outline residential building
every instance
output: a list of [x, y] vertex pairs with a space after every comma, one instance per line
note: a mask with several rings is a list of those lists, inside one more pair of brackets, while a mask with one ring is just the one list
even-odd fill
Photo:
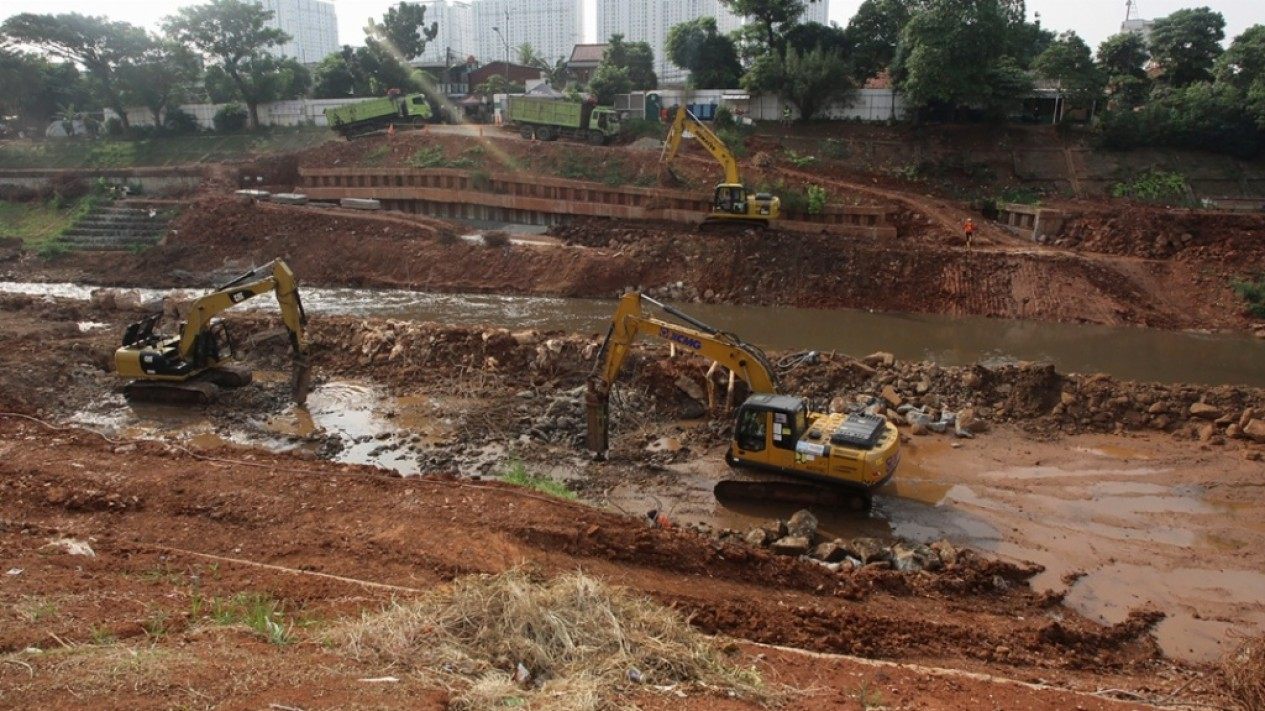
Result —
[[415, 64], [446, 66], [454, 66], [465, 63], [468, 57], [477, 55], [474, 34], [472, 3], [467, 0], [431, 0], [418, 3], [426, 8], [424, 19], [427, 28], [433, 23], [437, 24], [437, 36], [428, 42], [422, 54], [412, 59]]
[[261, 7], [274, 13], [266, 25], [280, 29], [291, 37], [290, 41], [269, 50], [273, 55], [293, 58], [306, 65], [313, 65], [320, 62], [327, 55], [338, 51], [340, 47], [334, 4], [322, 0], [258, 0]]
[[[620, 33], [627, 42], [646, 42], [651, 48], [655, 62], [655, 70], [661, 85], [681, 84], [688, 78], [688, 72], [672, 64], [666, 56], [666, 40], [668, 32], [675, 25], [702, 17], [715, 17], [719, 33], [726, 34], [743, 26], [743, 18], [732, 14], [717, 0], [597, 0], [596, 14], [597, 42], [607, 43], [612, 35]], [[804, 1], [805, 9], [801, 21], [828, 24], [829, 0]]]

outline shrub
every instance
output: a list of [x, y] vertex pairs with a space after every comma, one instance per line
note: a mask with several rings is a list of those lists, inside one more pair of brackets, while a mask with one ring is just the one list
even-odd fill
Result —
[[1265, 272], [1258, 272], [1253, 280], [1243, 281], [1236, 281], [1231, 284], [1232, 290], [1245, 301], [1247, 313], [1256, 318], [1265, 318]]
[[1152, 168], [1128, 183], [1116, 183], [1112, 188], [1112, 196], [1117, 197], [1126, 197], [1151, 202], [1186, 202], [1186, 180], [1181, 174]]
[[244, 108], [237, 104], [227, 104], [217, 111], [213, 118], [213, 124], [216, 131], [224, 133], [241, 131], [247, 124], [248, 116]]
[[735, 122], [731, 110], [726, 106], [722, 105], [717, 108], [713, 120], [714, 127], [726, 127], [733, 126]]
[[164, 120], [164, 128], [172, 133], [179, 134], [191, 134], [196, 133], [200, 130], [200, 126], [197, 120], [193, 115], [178, 109], [168, 112]]
[[807, 194], [807, 210], [808, 214], [813, 215], [821, 214], [828, 201], [828, 194], [825, 189], [817, 185], [809, 185], [806, 190]]

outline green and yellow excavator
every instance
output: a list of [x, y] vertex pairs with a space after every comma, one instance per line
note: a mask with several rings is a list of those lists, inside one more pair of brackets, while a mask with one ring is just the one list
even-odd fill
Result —
[[679, 106], [664, 143], [661, 159], [661, 163], [668, 163], [675, 157], [682, 139], [687, 132], [721, 164], [725, 174], [724, 181], [715, 186], [712, 205], [700, 228], [731, 225], [745, 225], [765, 228], [780, 215], [780, 199], [767, 193], [750, 193], [742, 182], [736, 159], [720, 138], [705, 124], [684, 106]]
[[293, 272], [282, 260], [276, 259], [237, 278], [196, 299], [174, 335], [155, 334], [154, 329], [162, 315], [157, 313], [130, 324], [114, 357], [117, 375], [130, 381], [122, 389], [129, 400], [187, 403], [206, 403], [212, 401], [222, 388], [242, 387], [253, 381], [250, 370], [234, 364], [233, 348], [226, 323], [218, 317], [220, 313], [260, 294], [275, 292], [291, 345], [293, 369], [292, 391], [295, 403], [304, 404], [310, 386], [311, 370], [304, 330], [307, 321]]
[[[713, 490], [718, 499], [752, 499], [824, 504], [859, 511], [869, 509], [873, 492], [892, 478], [902, 456], [898, 429], [882, 416], [853, 413], [820, 413], [811, 411], [805, 398], [780, 393], [777, 372], [764, 352], [730, 333], [719, 331], [678, 310], [634, 291], [622, 297], [590, 378], [586, 392], [587, 448], [602, 459], [609, 449], [609, 395], [634, 341], [642, 335], [660, 338], [683, 350], [723, 366], [747, 384], [752, 394], [737, 408], [731, 441], [724, 458], [733, 469], [761, 471], [762, 476], [722, 480]], [[643, 303], [653, 305], [685, 323], [675, 323], [644, 313]]]

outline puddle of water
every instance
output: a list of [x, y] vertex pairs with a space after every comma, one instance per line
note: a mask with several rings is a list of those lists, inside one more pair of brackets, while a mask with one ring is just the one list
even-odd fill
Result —
[[[1241, 641], [1226, 633], [1237, 628], [1225, 621], [1227, 613], [1243, 614], [1237, 605], [1241, 600], [1258, 599], [1260, 591], [1265, 589], [1265, 572], [1187, 568], [1172, 570], [1160, 570], [1153, 567], [1118, 563], [1092, 572], [1080, 579], [1068, 593], [1067, 602], [1089, 617], [1105, 624], [1121, 623], [1129, 611], [1149, 604], [1165, 611], [1168, 616], [1156, 626], [1155, 634], [1161, 646], [1169, 655], [1201, 661], [1212, 661]], [[1247, 617], [1265, 627], [1265, 609], [1258, 603]]]

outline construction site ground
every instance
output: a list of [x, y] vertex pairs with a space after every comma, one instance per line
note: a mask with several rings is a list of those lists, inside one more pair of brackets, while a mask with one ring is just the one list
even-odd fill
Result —
[[[230, 314], [247, 360], [265, 376], [202, 411], [220, 437], [149, 436], [117, 427], [69, 426], [87, 414], [126, 409], [111, 370], [118, 337], [143, 307], [109, 295], [86, 302], [0, 293], [0, 708], [445, 709], [469, 680], [452, 673], [449, 688], [407, 663], [354, 654], [325, 636], [331, 628], [473, 576], [525, 569], [542, 578], [580, 571], [679, 612], [697, 630], [726, 641], [728, 660], [755, 669], [786, 709], [1105, 709], [1159, 707], [1232, 708], [1239, 703], [1218, 659], [1188, 660], [1163, 653], [1152, 630], [1171, 610], [1142, 598], [1110, 623], [1085, 618], [1063, 600], [1076, 575], [1049, 590], [1031, 587], [1037, 564], [979, 551], [938, 572], [907, 573], [876, 566], [839, 570], [780, 555], [683, 520], [652, 527], [643, 514], [602, 505], [613, 487], [657, 487], [681, 470], [719, 463], [729, 424], [723, 417], [689, 417], [677, 381], [704, 376], [657, 345], [639, 346], [626, 376], [632, 399], [618, 416], [612, 461], [586, 465], [573, 502], [459, 471], [458, 460], [475, 443], [497, 442], [529, 471], [581, 456], [579, 423], [561, 424], [543, 442], [535, 405], [583, 386], [600, 334], [545, 334], [343, 317], [314, 318], [309, 332], [318, 382], [367, 381], [398, 400], [440, 394], [454, 405], [433, 448], [424, 437], [382, 443], [425, 453], [417, 476], [331, 461], [336, 447], [315, 432], [275, 449], [234, 445], [229, 433], [297, 415], [285, 388], [286, 344], [275, 320], [261, 313]], [[1048, 201], [1075, 211], [1062, 246], [1037, 245], [986, 222], [969, 250], [958, 232], [969, 207], [923, 185], [838, 162], [798, 168], [784, 158], [795, 138], [759, 134], [748, 147], [747, 172], [792, 186], [810, 181], [851, 202], [896, 205], [896, 239], [778, 232], [700, 235], [688, 225], [587, 220], [556, 228], [534, 244], [461, 238], [471, 227], [418, 216], [241, 201], [231, 194], [247, 175], [265, 175], [264, 189], [294, 193], [300, 167], [406, 166], [422, 152], [480, 158], [474, 170], [540, 171], [567, 161], [618, 167], [632, 181], [708, 192], [718, 169], [705, 155], [684, 155], [665, 178], [657, 151], [442, 133], [438, 130], [331, 143], [302, 154], [220, 167], [197, 194], [164, 196], [184, 210], [162, 245], [141, 251], [41, 256], [0, 244], [0, 275], [7, 281], [71, 282], [109, 287], [203, 288], [276, 257], [287, 260], [302, 285], [613, 298], [630, 286], [690, 301], [979, 316], [1053, 322], [1244, 332], [1260, 329], [1230, 287], [1265, 262], [1265, 217], [1053, 196]], [[1012, 492], [1014, 536], [1024, 539], [1024, 481], [989, 481], [986, 473], [1049, 465], [1071, 472], [1096, 470], [1105, 450], [1127, 450], [1145, 485], [1194, 491], [1230, 516], [1205, 516], [1191, 535], [1221, 542], [1194, 566], [1164, 541], [1141, 545], [1164, 575], [1203, 569], [1263, 570], [1263, 445], [1225, 429], [1265, 403], [1257, 388], [1166, 386], [1056, 375], [1023, 366], [1001, 372], [892, 365], [840, 355], [818, 370], [790, 378], [797, 393], [827, 399], [889, 384], [902, 392], [925, 374], [929, 397], [957, 398], [965, 381], [1009, 394], [987, 431], [964, 447], [903, 429], [910, 463], [954, 473], [955, 481]], [[638, 671], [621, 686], [619, 704], [647, 709], [755, 709], [760, 700], [702, 684], [643, 682]], [[1261, 632], [1262, 604], [1181, 601], [1181, 613], [1224, 621], [1227, 651]], [[286, 644], [213, 613], [249, 594], [275, 601]], [[1160, 427], [1153, 407], [1144, 425], [1111, 415], [1147, 401], [1174, 403]], [[1220, 408], [1216, 430], [1191, 412], [1195, 401]], [[532, 697], [530, 708], [569, 708], [558, 694]], [[1091, 552], [1097, 563], [1115, 562], [1110, 537]], [[1092, 555], [1029, 539], [1055, 557]], [[491, 671], [512, 678], [515, 660], [499, 659]], [[685, 443], [665, 451], [645, 444], [667, 439]]]

